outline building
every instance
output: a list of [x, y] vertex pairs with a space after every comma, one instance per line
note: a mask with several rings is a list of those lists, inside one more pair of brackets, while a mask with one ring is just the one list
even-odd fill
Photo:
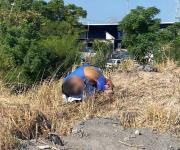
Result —
[[166, 28], [169, 26], [174, 24], [176, 22], [162, 22], [160, 25], [160, 27], [161, 29]]
[[[86, 30], [86, 32], [81, 35], [79, 40], [84, 41], [85, 45], [85, 51], [90, 51], [92, 48], [92, 44], [94, 40], [109, 41], [113, 42], [112, 43], [113, 49], [114, 50], [121, 48], [121, 44], [123, 33], [122, 31], [119, 31], [118, 27], [118, 23], [113, 23], [115, 24], [86, 24], [84, 25]], [[161, 29], [168, 27], [170, 25], [174, 24], [174, 22], [163, 22], [160, 24], [160, 28], [163, 28]]]
[[86, 32], [80, 36], [80, 40], [84, 41], [86, 44], [86, 51], [88, 51], [92, 48], [92, 44], [94, 40], [109, 41], [113, 42], [112, 43], [113, 49], [116, 49], [121, 46], [120, 45], [122, 37], [122, 32], [118, 30], [118, 24], [87, 24], [89, 25], [84, 25], [86, 29]]

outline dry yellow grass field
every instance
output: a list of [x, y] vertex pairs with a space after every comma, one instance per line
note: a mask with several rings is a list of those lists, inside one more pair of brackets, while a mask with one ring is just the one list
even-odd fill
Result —
[[81, 103], [64, 104], [60, 94], [61, 81], [57, 81], [52, 83], [45, 82], [24, 94], [18, 95], [11, 95], [9, 91], [0, 83], [0, 139], [0, 149], [11, 149], [19, 144], [20, 140], [16, 137], [26, 140], [27, 139], [35, 138], [38, 136], [46, 136], [48, 132], [56, 132], [61, 135], [71, 134], [72, 125], [78, 121], [94, 117], [110, 117], [115, 116], [120, 118], [122, 124], [125, 128], [130, 127], [147, 127], [154, 128], [163, 132], [169, 131], [180, 137], [180, 68], [176, 67], [170, 60], [168, 63], [159, 65], [157, 67], [160, 72], [149, 72], [137, 71], [133, 69], [133, 63], [129, 62], [122, 65], [119, 70], [107, 74], [112, 78], [115, 85], [115, 95], [110, 99], [106, 94], [96, 95]]

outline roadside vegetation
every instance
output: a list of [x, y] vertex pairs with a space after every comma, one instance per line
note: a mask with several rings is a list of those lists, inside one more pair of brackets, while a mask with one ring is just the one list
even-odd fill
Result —
[[[65, 5], [63, 0], [52, 0], [48, 1], [38, 0], [16, 0], [15, 2], [11, 0], [1, 0], [0, 3], [0, 104], [0, 149], [7, 150], [18, 148], [23, 141], [40, 137], [46, 137], [49, 132], [55, 132], [61, 135], [66, 135], [71, 133], [72, 127], [78, 121], [94, 117], [110, 117], [115, 116], [119, 117], [124, 128], [133, 127], [147, 127], [154, 128], [162, 132], [169, 131], [180, 138], [180, 112], [179, 105], [180, 89], [179, 85], [180, 81], [180, 70], [178, 66], [180, 61], [180, 24], [178, 23], [160, 30], [160, 19], [155, 17], [160, 11], [155, 7], [148, 8], [138, 7], [134, 9], [120, 22], [119, 27], [124, 32], [123, 41], [123, 46], [127, 47], [132, 58], [143, 64], [144, 62], [143, 58], [149, 52], [154, 53], [154, 66], [157, 72], [146, 72], [138, 70], [134, 61], [130, 59], [123, 62], [115, 70], [105, 71], [107, 77], [111, 78], [115, 85], [115, 95], [111, 98], [104, 94], [96, 95], [81, 103], [64, 104], [60, 90], [63, 75], [70, 71], [72, 67], [80, 62], [80, 52], [83, 48], [82, 43], [76, 41], [78, 37], [84, 30], [78, 19], [86, 17], [86, 11], [82, 8], [71, 4]], [[110, 42], [106, 42], [94, 41], [93, 48], [96, 52], [96, 56], [91, 60], [92, 64], [100, 67], [105, 68], [107, 56], [110, 54], [112, 48]]]
[[91, 63], [93, 65], [99, 67], [103, 69], [105, 69], [107, 61], [107, 60], [109, 56], [112, 52], [112, 43], [109, 41], [104, 42], [96, 40], [93, 43], [93, 49], [96, 53], [96, 55], [92, 58]]
[[151, 53], [154, 55], [154, 59], [155, 63], [160, 63], [167, 60], [168, 58], [173, 59], [176, 61], [180, 62], [180, 23], [175, 23], [175, 24], [163, 29], [160, 29], [160, 24], [161, 20], [156, 16], [160, 13], [160, 10], [154, 7], [147, 8], [141, 7], [140, 6], [135, 9], [132, 9], [130, 13], [126, 16], [124, 18], [119, 24], [119, 29], [123, 31], [124, 33], [123, 40], [123, 44], [128, 50], [134, 59], [141, 63], [144, 63], [144, 59], [143, 59], [146, 55], [147, 53]]
[[18, 0], [14, 1], [10, 0], [1, 0], [0, 3], [0, 67], [0, 73], [1, 77], [6, 85], [10, 87], [14, 90], [20, 90], [26, 88], [43, 80], [48, 78], [55, 77], [53, 78], [59, 77], [63, 74], [68, 71], [74, 63], [79, 61], [79, 53], [82, 49], [81, 44], [77, 43], [77, 38], [83, 30], [82, 26], [79, 22], [79, 19], [86, 17], [86, 11], [81, 8], [76, 6], [73, 4], [65, 5], [63, 0], [52, 0], [47, 2], [42, 0], [38, 1], [34, 0]]
[[59, 88], [62, 81], [54, 82], [44, 82], [40, 85], [33, 88], [25, 93], [17, 95], [12, 95], [8, 89], [3, 87], [1, 83], [0, 90], [1, 93], [0, 98], [0, 116], [1, 114], [0, 124], [1, 128], [0, 133], [0, 145], [1, 149], [9, 150], [19, 146], [23, 141], [36, 138], [36, 132], [38, 137], [47, 137], [48, 132], [55, 132], [60, 135], [65, 135], [70, 134], [74, 124], [80, 121], [95, 117], [111, 117], [115, 116], [119, 118], [123, 127], [125, 128], [134, 127], [149, 127], [158, 131], [165, 132], [165, 131], [172, 132], [175, 136], [180, 137], [179, 129], [180, 127], [179, 117], [180, 119], [179, 104], [180, 90], [179, 86], [180, 80], [180, 69], [171, 61], [165, 64], [159, 65], [161, 72], [149, 72], [137, 71], [133, 62], [129, 60], [130, 61], [125, 63], [117, 70], [106, 74], [111, 77], [116, 87], [114, 96], [110, 99], [106, 94], [96, 95], [81, 103], [64, 104]]

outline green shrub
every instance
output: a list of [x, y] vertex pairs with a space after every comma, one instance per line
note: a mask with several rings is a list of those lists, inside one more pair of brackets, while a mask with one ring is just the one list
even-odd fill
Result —
[[111, 44], [112, 45], [110, 41], [103, 42], [98, 40], [95, 40], [93, 43], [93, 49], [96, 53], [96, 54], [92, 59], [92, 63], [91, 61], [92, 65], [102, 68], [106, 68], [105, 67], [107, 60], [108, 56], [112, 50]]
[[38, 1], [30, 0], [25, 1], [21, 0], [16, 1], [14, 7], [10, 7], [12, 2], [11, 0], [2, 0], [0, 3], [0, 74], [5, 84], [16, 90], [21, 88], [28, 87], [41, 81], [45, 79], [55, 79], [56, 77], [60, 77], [67, 72], [70, 67], [75, 63], [79, 61], [79, 52], [81, 49], [81, 44], [78, 44], [77, 37], [82, 31], [82, 25], [78, 22], [81, 17], [86, 17], [86, 11], [81, 8], [74, 5], [73, 4], [65, 5], [63, 0]]

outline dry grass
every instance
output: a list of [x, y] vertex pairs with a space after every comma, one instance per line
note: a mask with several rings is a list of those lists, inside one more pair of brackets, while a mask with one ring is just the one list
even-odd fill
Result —
[[[84, 102], [71, 104], [64, 104], [61, 97], [60, 88], [61, 81], [52, 83], [44, 83], [38, 87], [35, 87], [27, 93], [20, 95], [11, 95], [9, 91], [0, 84], [0, 124], [1, 128], [0, 133], [0, 149], [11, 149], [19, 144], [19, 138], [24, 139], [29, 139], [34, 138], [37, 136], [46, 136], [48, 132], [56, 132], [61, 135], [66, 135], [70, 133], [74, 123], [81, 120], [94, 117], [109, 117], [116, 116], [120, 118], [121, 122], [124, 127], [148, 127], [155, 128], [162, 131], [166, 131], [168, 130], [180, 137], [180, 68], [170, 65], [166, 65], [164, 69], [160, 73], [156, 72], [142, 72], [134, 71], [116, 72], [112, 74], [112, 78], [116, 87], [114, 97], [111, 99], [104, 94], [100, 96], [96, 95]], [[124, 65], [127, 71], [129, 66], [133, 66], [131, 61]], [[38, 135], [35, 134], [38, 130]]]
[[120, 65], [118, 69], [122, 71], [127, 71], [128, 72], [134, 70], [134, 69], [136, 66], [135, 62], [131, 59], [126, 59], [128, 60], [124, 60]]
[[159, 64], [155, 64], [154, 67], [157, 68], [157, 71], [160, 72], [170, 71], [175, 69], [177, 65], [175, 64], [177, 64], [174, 60], [166, 59], [168, 60]]

